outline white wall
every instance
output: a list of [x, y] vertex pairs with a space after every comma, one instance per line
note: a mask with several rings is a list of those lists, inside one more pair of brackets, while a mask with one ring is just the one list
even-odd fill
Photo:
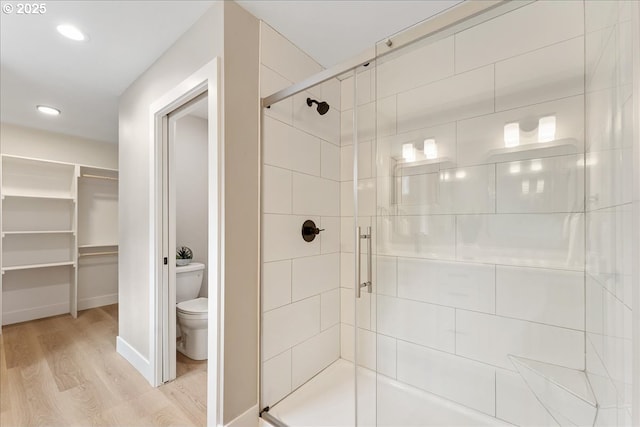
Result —
[[258, 404], [259, 307], [260, 202], [260, 147], [259, 132], [260, 118], [259, 95], [259, 48], [260, 44], [259, 21], [234, 2], [225, 0], [224, 80], [225, 186], [225, 314], [225, 343], [224, 422], [228, 423]]
[[[188, 246], [193, 252], [195, 262], [208, 263], [208, 181], [207, 143], [208, 129], [208, 120], [189, 115], [177, 120], [175, 131], [175, 149], [174, 147], [176, 198], [176, 246]], [[208, 297], [208, 280], [206, 266], [200, 296]]]
[[586, 5], [587, 92], [586, 97], [587, 127], [587, 257], [586, 270], [587, 372], [601, 405], [596, 425], [631, 426], [632, 379], [632, 298], [633, 288], [638, 286], [638, 277], [633, 277], [632, 230], [633, 151], [638, 149], [639, 140], [633, 138], [634, 112], [633, 76], [639, 72], [633, 68], [632, 3], [617, 1], [588, 1]]
[[191, 74], [223, 52], [223, 3], [217, 3], [142, 75], [120, 97], [119, 118], [120, 203], [119, 304], [119, 336], [148, 361], [153, 351], [150, 347], [150, 301], [153, 296], [154, 285], [151, 281], [150, 271], [153, 267], [150, 263], [151, 240], [149, 224], [153, 212], [149, 202], [153, 184], [150, 180], [155, 150], [150, 144], [149, 108], [151, 104]]
[[[340, 97], [338, 80], [334, 79], [263, 110], [262, 232], [262, 376], [261, 407], [272, 405], [297, 388], [338, 358], [340, 354], [340, 295], [339, 288], [340, 256], [340, 150], [339, 145]], [[267, 96], [321, 70], [321, 66], [262, 21], [261, 26], [261, 96]], [[301, 235], [302, 223], [311, 218], [317, 227], [326, 229], [312, 242], [305, 242]], [[322, 116], [305, 104], [307, 96], [330, 103], [330, 111]]]
[[114, 169], [118, 169], [118, 145], [66, 135], [5, 123], [0, 123], [0, 153], [5, 154], [87, 165]]
[[151, 239], [149, 226], [152, 212], [149, 199], [154, 186], [151, 181], [154, 150], [150, 143], [149, 107], [153, 103], [215, 57], [222, 58], [223, 101], [221, 114], [225, 161], [224, 288], [224, 351], [223, 416], [225, 424], [257, 404], [259, 247], [259, 162], [259, 95], [258, 90], [259, 54], [258, 20], [233, 2], [215, 2], [195, 25], [191, 28], [124, 92], [120, 99], [119, 119], [121, 204], [120, 213], [120, 339], [127, 343], [132, 355], [138, 353], [139, 367], [149, 377], [149, 359], [153, 354], [150, 339], [152, 329], [150, 308], [155, 284], [151, 282]]

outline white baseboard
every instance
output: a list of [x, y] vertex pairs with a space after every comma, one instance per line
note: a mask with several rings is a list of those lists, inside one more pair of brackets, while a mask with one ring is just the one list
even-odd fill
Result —
[[[65, 314], [70, 312], [70, 306], [68, 302], [61, 303], [13, 311], [3, 311], [2, 316], [2, 325], [6, 325]], [[84, 310], [118, 303], [118, 293], [87, 298], [78, 301], [78, 310]]]
[[237, 417], [229, 423], [224, 426], [226, 427], [258, 427], [259, 417], [259, 412], [257, 404], [245, 412]]
[[6, 325], [37, 319], [54, 316], [71, 312], [70, 311], [70, 307], [68, 302], [66, 303], [62, 303], [14, 311], [4, 311], [2, 314], [2, 324]]
[[142, 356], [139, 352], [123, 339], [119, 336], [116, 337], [116, 347], [117, 353], [121, 355], [125, 359], [137, 370], [141, 373], [148, 382], [153, 386], [154, 380], [153, 370], [148, 360]]
[[83, 299], [78, 301], [78, 310], [83, 310], [114, 304], [118, 303], [118, 293], [113, 293], [115, 294], [110, 294], [92, 297]]

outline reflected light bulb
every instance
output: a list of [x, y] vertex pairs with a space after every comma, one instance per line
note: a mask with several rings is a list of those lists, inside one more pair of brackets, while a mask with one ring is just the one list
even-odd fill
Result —
[[538, 179], [536, 185], [536, 193], [542, 193], [544, 190], [544, 179]]
[[556, 116], [547, 116], [539, 119], [538, 130], [538, 142], [549, 142], [555, 140], [556, 126]]
[[515, 162], [511, 164], [509, 170], [511, 174], [516, 174], [520, 173], [521, 169], [520, 162]]
[[525, 195], [529, 193], [529, 180], [527, 179], [522, 181], [522, 194], [526, 194]]
[[432, 159], [436, 159], [438, 157], [438, 153], [437, 146], [435, 139], [425, 139], [424, 142], [424, 153], [427, 159], [432, 160]]
[[514, 147], [519, 145], [520, 141], [520, 130], [519, 123], [509, 123], [504, 126], [504, 139], [505, 147], [509, 148], [510, 147]]
[[409, 180], [407, 176], [403, 176], [402, 179], [401, 183], [402, 183], [401, 187], [402, 195], [405, 196], [409, 194], [410, 190], [409, 188], [410, 184]]
[[402, 144], [402, 156], [404, 160], [408, 162], [412, 162], [415, 161], [416, 155], [414, 146], [412, 143]]
[[534, 172], [540, 171], [542, 169], [542, 165], [540, 160], [532, 160], [531, 163], [530, 170]]
[[466, 172], [464, 170], [460, 170], [455, 173], [455, 177], [458, 179], [464, 179], [466, 176]]

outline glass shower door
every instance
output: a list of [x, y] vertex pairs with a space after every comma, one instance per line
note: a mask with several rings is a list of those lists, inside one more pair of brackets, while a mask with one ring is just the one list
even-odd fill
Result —
[[346, 304], [353, 308], [353, 326], [346, 328], [342, 345], [352, 346], [353, 351], [355, 386], [355, 425], [364, 426], [376, 426], [376, 378], [375, 297], [373, 284], [375, 271], [375, 217], [376, 213], [375, 154], [375, 67], [372, 63], [355, 69], [350, 78], [343, 81], [343, 90], [352, 93], [349, 117], [344, 116], [343, 129], [349, 129], [353, 136], [352, 145], [342, 152], [353, 163], [353, 178], [349, 184], [353, 190], [353, 210], [350, 220], [354, 223], [350, 229], [354, 250], [353, 255], [349, 261], [353, 266], [352, 288], [344, 298]]
[[[597, 403], [585, 377], [585, 167], [591, 166], [585, 159], [585, 38], [582, 1], [551, 2], [514, 3], [377, 58], [375, 77], [375, 155], [370, 184], [375, 188], [375, 212], [366, 212], [373, 225], [374, 285], [370, 300], [369, 328], [364, 328], [359, 344], [375, 354], [367, 363], [364, 350], [360, 364], [375, 374], [375, 425], [500, 425], [504, 422], [520, 425], [593, 425]], [[386, 43], [379, 44], [379, 53], [391, 50]], [[359, 198], [367, 197], [359, 186]]]

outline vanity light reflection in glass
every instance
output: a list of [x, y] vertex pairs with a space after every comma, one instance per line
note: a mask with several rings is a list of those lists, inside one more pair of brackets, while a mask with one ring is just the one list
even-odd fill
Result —
[[414, 145], [411, 143], [407, 143], [402, 145], [402, 156], [404, 160], [408, 162], [412, 162], [415, 161], [416, 157], [416, 151]]
[[531, 161], [530, 170], [533, 172], [537, 172], [542, 170], [542, 165], [540, 160], [538, 159], [536, 159]]
[[509, 123], [504, 126], [504, 139], [505, 147], [509, 148], [518, 146], [520, 143], [520, 128], [519, 123]]
[[556, 116], [547, 116], [539, 119], [538, 128], [538, 142], [550, 142], [555, 140], [556, 126]]
[[437, 145], [435, 139], [425, 139], [424, 142], [424, 146], [423, 150], [425, 155], [427, 159], [432, 160], [437, 158], [438, 156], [438, 152]]

